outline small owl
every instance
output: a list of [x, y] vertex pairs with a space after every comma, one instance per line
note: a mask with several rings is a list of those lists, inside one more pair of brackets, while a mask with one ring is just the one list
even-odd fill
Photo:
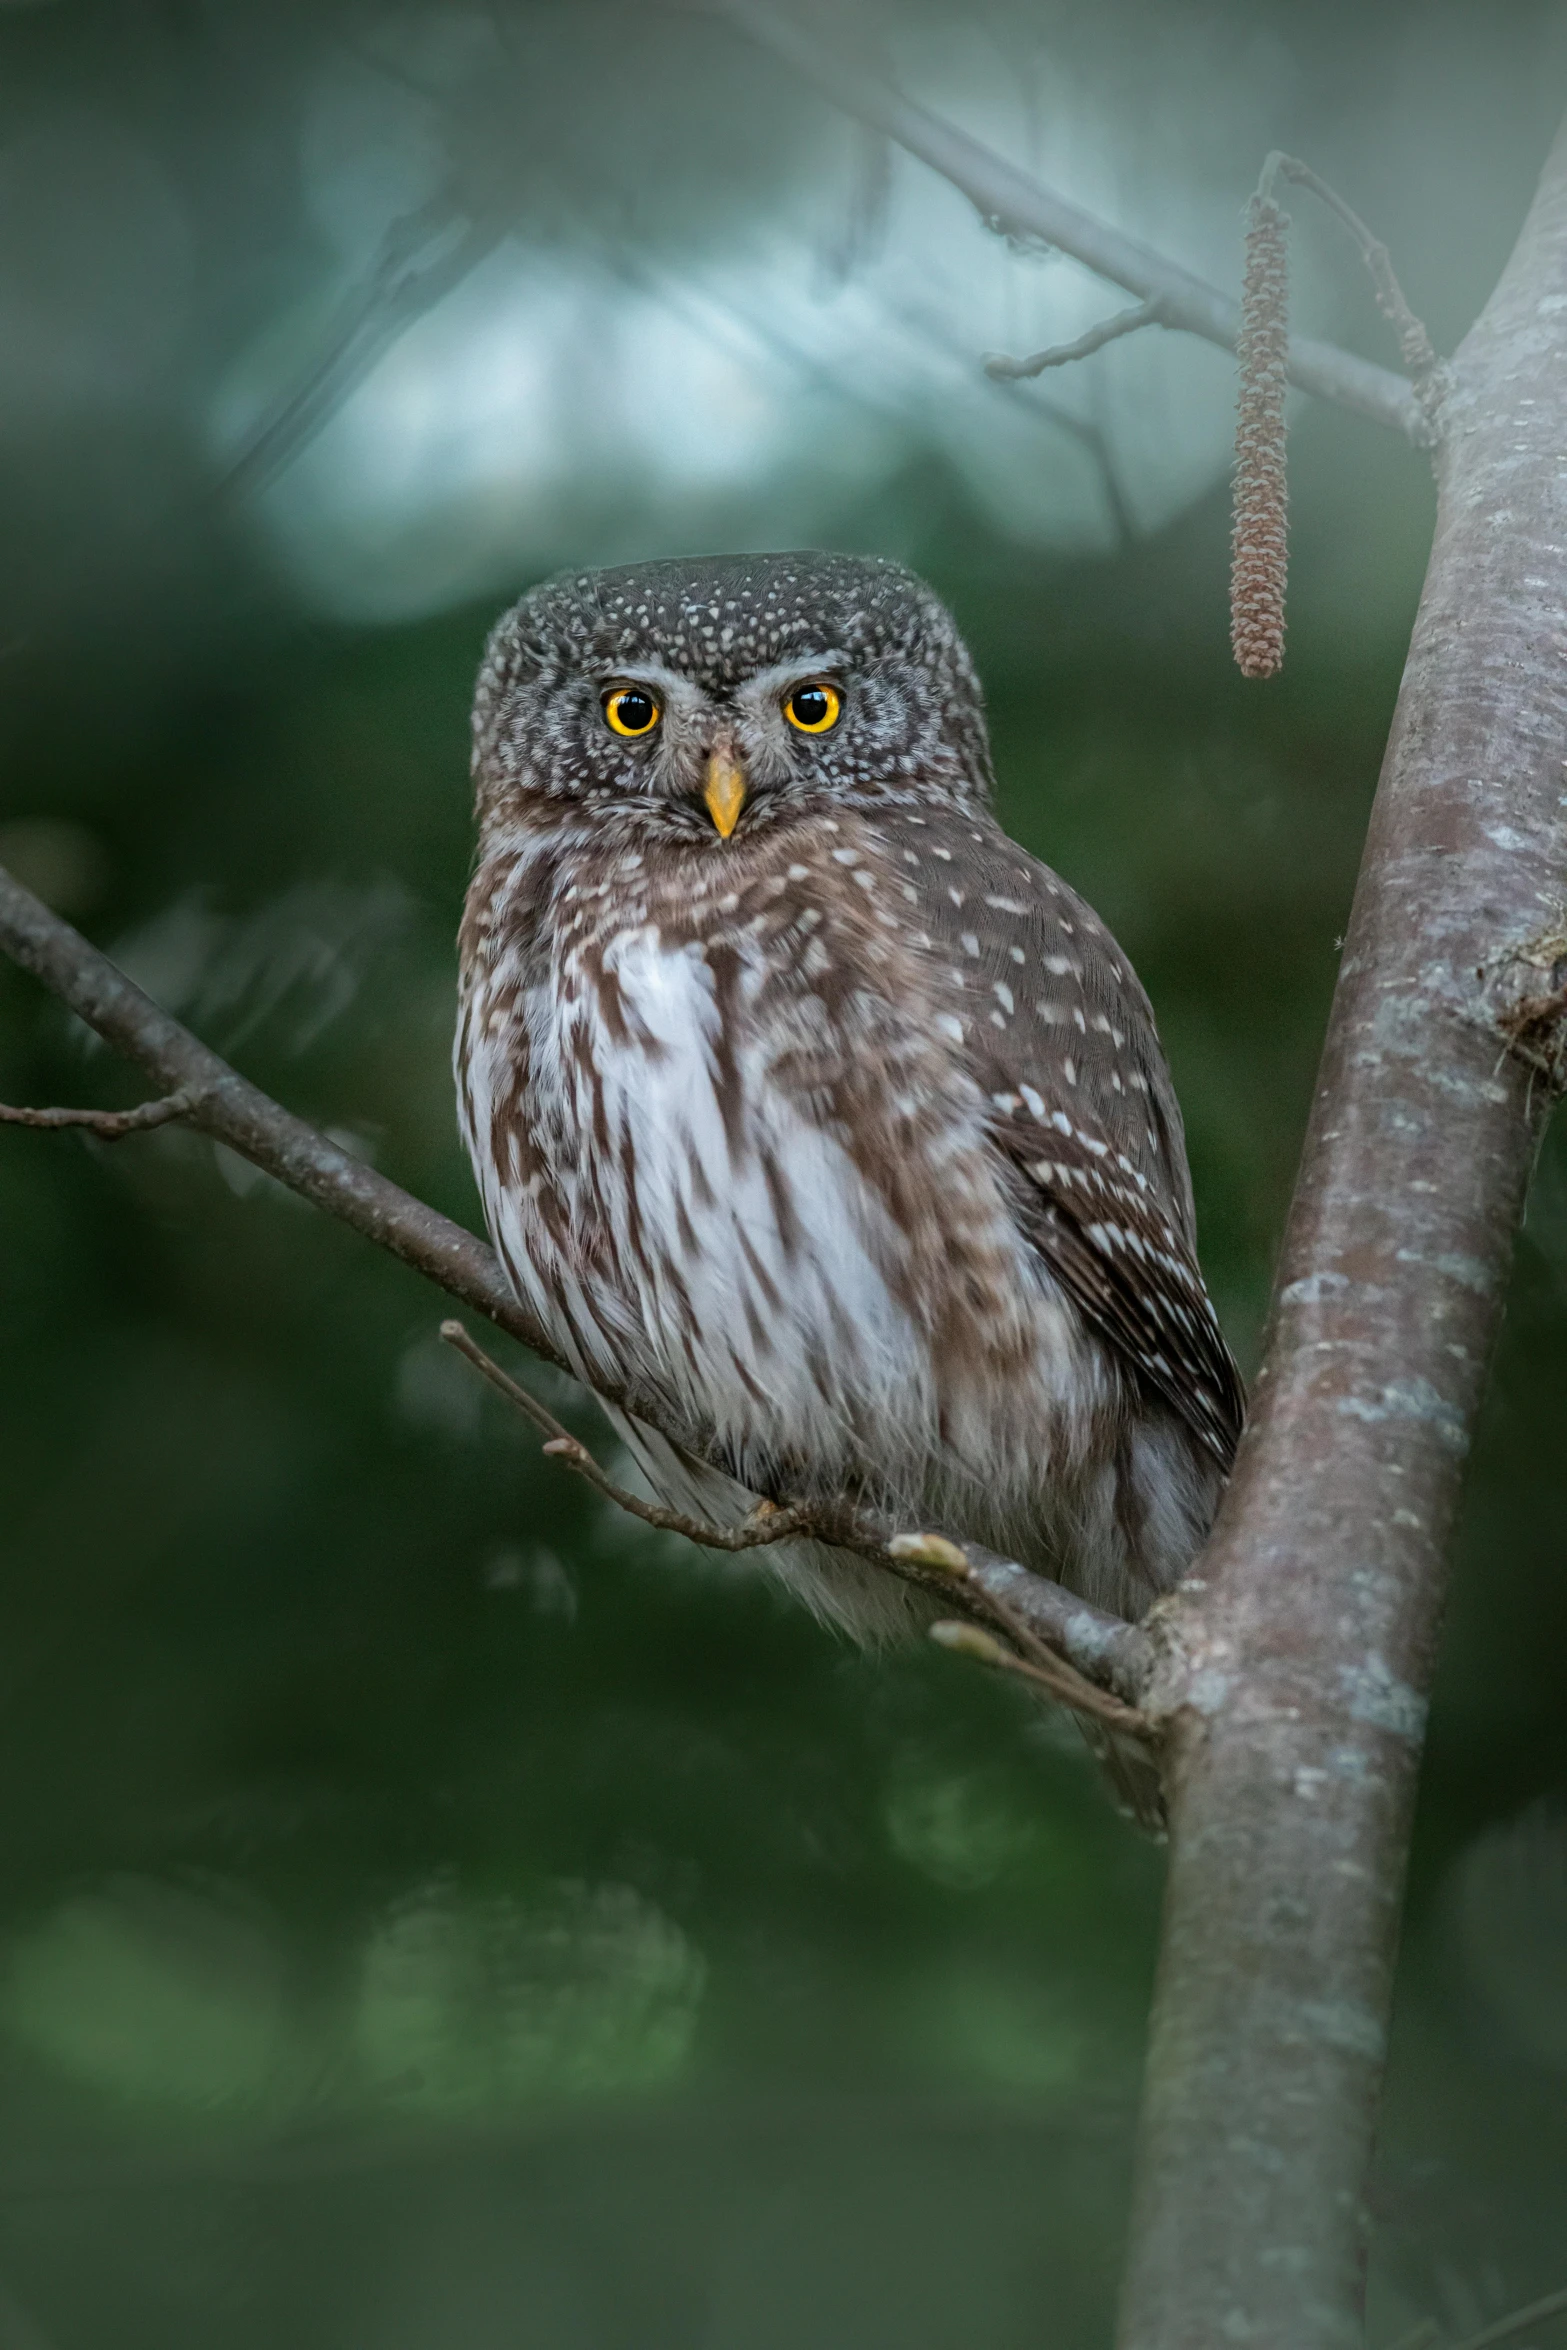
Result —
[[[851, 1495], [892, 1523], [981, 1541], [1132, 1617], [1174, 1582], [1206, 1535], [1237, 1441], [1244, 1395], [1198, 1268], [1181, 1118], [1146, 996], [1111, 935], [1066, 883], [1015, 845], [996, 823], [982, 694], [954, 622], [926, 585], [891, 561], [802, 553], [662, 562], [561, 577], [528, 595], [495, 629], [478, 682], [473, 731], [480, 849], [462, 926], [456, 1069], [462, 1126], [494, 1243], [513, 1285], [587, 1383], [631, 1380], [660, 1399], [661, 1430], [610, 1413], [658, 1493], [708, 1522], [735, 1522], [756, 1500]], [[919, 1600], [852, 1556], [804, 1543], [763, 1553], [819, 1613], [870, 1639], [906, 1623]]]

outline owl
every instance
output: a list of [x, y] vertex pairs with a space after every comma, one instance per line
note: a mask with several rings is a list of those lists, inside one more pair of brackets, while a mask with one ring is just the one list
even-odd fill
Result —
[[[1244, 1396], [1199, 1269], [1182, 1122], [1146, 995], [1108, 930], [1064, 880], [1013, 843], [996, 822], [982, 692], [952, 618], [927, 586], [893, 561], [798, 553], [668, 561], [562, 576], [526, 596], [494, 629], [478, 681], [472, 742], [480, 846], [461, 929], [456, 1071], [461, 1123], [493, 1241], [513, 1286], [587, 1384], [630, 1384], [658, 1401], [659, 1427], [609, 1412], [657, 1493], [707, 1522], [734, 1523], [758, 1501], [849, 1496], [893, 1525], [979, 1541], [1132, 1618], [1180, 1575], [1205, 1536], [1236, 1447]], [[922, 1598], [849, 1554], [802, 1542], [762, 1553], [820, 1615], [871, 1641], [899, 1628]]]

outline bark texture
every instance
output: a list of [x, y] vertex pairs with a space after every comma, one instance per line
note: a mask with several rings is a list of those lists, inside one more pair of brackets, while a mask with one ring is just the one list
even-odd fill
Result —
[[1408, 1839], [1451, 1531], [1547, 1096], [1561, 1066], [1567, 876], [1567, 461], [1567, 142], [1559, 138], [1505, 274], [1444, 384], [1435, 542], [1369, 834], [1254, 1410], [1225, 1509], [1193, 1583], [1166, 1608], [1155, 1708], [1169, 1721], [1173, 1848], [1120, 2341], [1123, 2350], [1344, 2349], [1360, 2344], [1364, 2237], [1360, 2204], [1381, 2080]]

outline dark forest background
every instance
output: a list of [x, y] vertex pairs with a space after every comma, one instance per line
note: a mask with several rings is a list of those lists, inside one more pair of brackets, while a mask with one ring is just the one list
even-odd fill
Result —
[[[1074, 1738], [1018, 1694], [934, 1652], [862, 1657], [787, 1608], [762, 1578], [607, 1515], [434, 1339], [442, 1300], [224, 1153], [172, 1130], [107, 1145], [0, 1128], [0, 2343], [5, 2350], [354, 2349], [1065, 2350], [1107, 2334], [1162, 1862], [1110, 1809]], [[1008, 253], [908, 160], [885, 157], [725, 29], [675, 10], [539, 5], [505, 12], [61, 0], [0, 11], [0, 856], [258, 1081], [456, 1217], [476, 1220], [448, 1083], [455, 925], [470, 856], [465, 709], [485, 630], [509, 597], [559, 564], [801, 540], [901, 556], [953, 604], [988, 687], [1006, 822], [1101, 908], [1150, 987], [1185, 1106], [1208, 1272], [1238, 1352], [1253, 1363], [1362, 837], [1428, 543], [1432, 490], [1420, 456], [1351, 416], [1303, 407], [1293, 430], [1291, 651], [1277, 685], [1243, 685], [1225, 643], [1227, 361], [1159, 336], [1018, 393], [984, 385], [981, 350], [1073, 331], [1120, 300], [1057, 259]], [[1567, 1142], [1548, 1141], [1470, 1488], [1424, 1784], [1375, 2212], [1373, 2339], [1431, 2317], [1453, 2336], [1567, 2279]], [[1567, 89], [1554, 10], [1061, 4], [901, 10], [821, 29], [894, 61], [914, 91], [1234, 285], [1242, 204], [1268, 146], [1303, 152], [1389, 238], [1412, 300], [1451, 348], [1500, 268]], [[125, 1103], [136, 1085], [10, 967], [0, 970], [0, 1099]], [[1302, 323], [1390, 359], [1356, 263], [1299, 200]], [[366, 291], [393, 222], [410, 250], [476, 259], [400, 341]], [[354, 333], [366, 362], [316, 438], [286, 430], [289, 394]], [[451, 402], [483, 362], [495, 380], [460, 435]], [[513, 319], [511, 359], [483, 358], [495, 314]]]

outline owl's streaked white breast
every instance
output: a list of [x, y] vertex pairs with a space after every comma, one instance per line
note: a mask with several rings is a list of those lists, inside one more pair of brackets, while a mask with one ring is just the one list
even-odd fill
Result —
[[[739, 1027], [754, 1038], [736, 1066], [725, 1066], [713, 971], [700, 940], [669, 941], [648, 921], [596, 940], [592, 958], [555, 943], [532, 983], [514, 995], [504, 957], [494, 970], [495, 996], [512, 1008], [492, 1026], [482, 985], [470, 997], [460, 1052], [466, 1137], [482, 1182], [487, 1219], [514, 1280], [582, 1365], [583, 1375], [629, 1365], [669, 1397], [677, 1420], [712, 1432], [737, 1469], [764, 1482], [784, 1463], [811, 1464], [810, 1483], [861, 1482], [873, 1454], [888, 1491], [922, 1498], [932, 1457], [948, 1454], [953, 1477], [981, 1473], [998, 1459], [998, 1418], [1028, 1419], [1030, 1434], [1013, 1449], [1021, 1480], [1032, 1484], [1036, 1456], [1089, 1416], [1103, 1383], [1090, 1346], [1016, 1233], [987, 1151], [978, 1096], [954, 1121], [942, 1147], [954, 1223], [981, 1224], [1026, 1316], [1029, 1374], [1004, 1396], [978, 1359], [974, 1384], [933, 1352], [933, 1321], [946, 1267], [918, 1261], [920, 1236], [901, 1228], [832, 1127], [805, 1115], [777, 1076], [775, 1032], [744, 1019], [745, 998], [768, 984], [763, 960], [741, 958]], [[525, 1036], [534, 1144], [541, 1161], [522, 1183], [491, 1147], [495, 1102], [514, 1072]], [[550, 1151], [549, 1136], [594, 1138], [592, 1149]]]

